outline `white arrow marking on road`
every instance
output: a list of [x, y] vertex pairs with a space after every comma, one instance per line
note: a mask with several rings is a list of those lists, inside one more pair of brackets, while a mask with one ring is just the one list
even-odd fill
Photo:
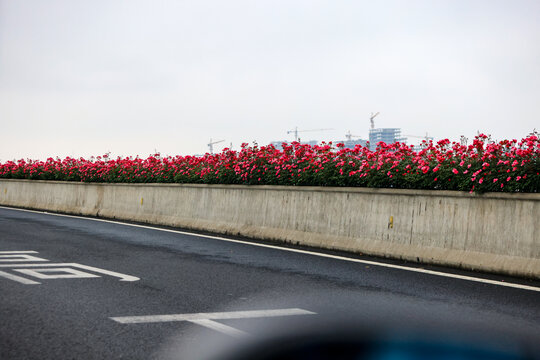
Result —
[[302, 315], [312, 315], [317, 313], [297, 308], [291, 308], [289, 309], [259, 310], [247, 311], [222, 312], [208, 313], [175, 314], [163, 315], [132, 316], [122, 317], [111, 317], [110, 319], [123, 324], [150, 323], [163, 322], [186, 321], [200, 325], [233, 336], [238, 337], [247, 335], [245, 332], [212, 320], [242, 319], [247, 318], [257, 318]]

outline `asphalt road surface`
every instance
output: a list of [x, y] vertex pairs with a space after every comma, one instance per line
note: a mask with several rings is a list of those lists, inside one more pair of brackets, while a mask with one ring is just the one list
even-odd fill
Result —
[[239, 341], [298, 328], [318, 328], [348, 323], [366, 329], [413, 326], [417, 329], [441, 330], [458, 335], [466, 333], [497, 339], [540, 344], [540, 283], [510, 278], [317, 250], [185, 232], [178, 230], [19, 210], [0, 207], [0, 359], [103, 359], [108, 358], [145, 359], [177, 359], [199, 358], [237, 346]]

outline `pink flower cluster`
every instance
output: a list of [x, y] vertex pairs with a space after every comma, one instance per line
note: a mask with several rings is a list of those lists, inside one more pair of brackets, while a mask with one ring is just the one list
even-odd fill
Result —
[[45, 161], [23, 160], [0, 163], [0, 178], [10, 178], [94, 182], [158, 183], [162, 182], [222, 184], [331, 186], [346, 186], [475, 191], [539, 192], [540, 184], [540, 141], [537, 132], [519, 141], [515, 140], [492, 141], [487, 135], [479, 134], [469, 146], [443, 139], [436, 143], [424, 141], [421, 151], [414, 151], [412, 146], [401, 143], [388, 144], [379, 143], [374, 151], [358, 145], [353, 149], [344, 148], [343, 144], [324, 143], [318, 147], [297, 143], [283, 144], [283, 149], [278, 149], [271, 145], [259, 147], [243, 144], [240, 152], [227, 149], [218, 154], [208, 154], [199, 157], [193, 156], [163, 157], [156, 153], [144, 159], [138, 157], [110, 158], [106, 155], [88, 159], [80, 158], [50, 158]]

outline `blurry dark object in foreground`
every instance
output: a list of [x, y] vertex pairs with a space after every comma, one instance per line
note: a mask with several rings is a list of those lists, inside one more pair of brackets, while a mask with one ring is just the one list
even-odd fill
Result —
[[492, 338], [488, 340], [472, 337], [440, 335], [434, 335], [430, 333], [410, 332], [386, 332], [369, 333], [350, 329], [346, 331], [341, 330], [335, 331], [330, 329], [323, 331], [317, 331], [305, 333], [297, 336], [279, 336], [260, 341], [256, 341], [231, 355], [219, 358], [226, 360], [325, 360], [333, 359], [340, 360], [416, 360], [433, 359], [456, 360], [488, 359], [493, 360], [510, 360], [540, 359], [539, 354], [534, 350], [523, 343], [508, 341], [508, 339]]

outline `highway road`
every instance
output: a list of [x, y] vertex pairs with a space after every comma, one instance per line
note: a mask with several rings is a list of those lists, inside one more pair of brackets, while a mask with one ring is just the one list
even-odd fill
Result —
[[414, 326], [459, 333], [464, 329], [473, 334], [511, 340], [540, 343], [540, 283], [518, 279], [318, 250], [188, 232], [175, 229], [29, 211], [0, 207], [0, 359], [94, 359], [115, 358], [138, 359], [177, 359], [200, 358], [242, 340], [301, 327], [313, 329], [345, 322], [366, 328]]

